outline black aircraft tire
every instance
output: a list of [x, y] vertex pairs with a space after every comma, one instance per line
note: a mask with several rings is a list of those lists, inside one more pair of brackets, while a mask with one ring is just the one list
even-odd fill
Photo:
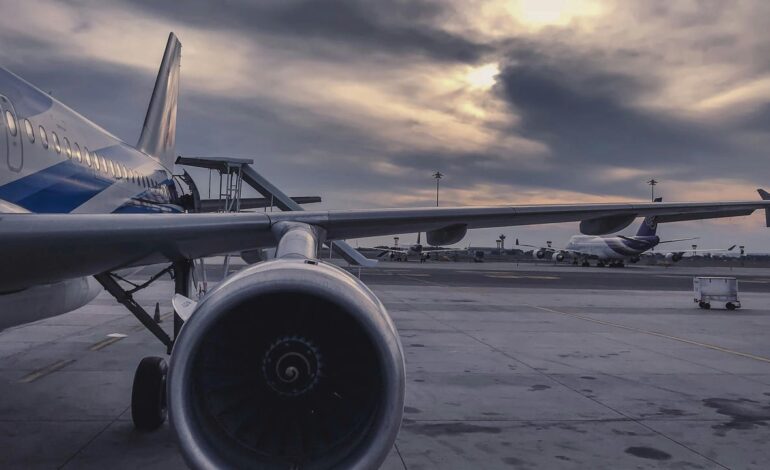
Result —
[[153, 431], [160, 427], [166, 419], [167, 414], [166, 391], [166, 378], [168, 366], [165, 360], [160, 357], [146, 357], [139, 363], [134, 377], [131, 403], [132, 419], [136, 429], [142, 431]]

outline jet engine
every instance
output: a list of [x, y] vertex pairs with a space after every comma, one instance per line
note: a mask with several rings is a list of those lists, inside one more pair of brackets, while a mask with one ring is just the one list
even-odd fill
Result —
[[383, 305], [365, 285], [341, 269], [314, 260], [282, 259], [253, 265], [221, 283], [204, 297], [183, 327], [172, 351], [167, 387], [170, 420], [187, 463], [194, 468], [311, 468], [378, 468], [393, 446], [402, 419], [405, 381], [404, 357], [398, 334]]
[[675, 252], [670, 252], [672, 253], [667, 253], [665, 256], [666, 261], [669, 262], [677, 262], [681, 260], [683, 256], [683, 253], [679, 252], [673, 253]]
[[559, 251], [552, 253], [552, 260], [557, 262], [561, 262], [564, 260], [565, 256], [563, 252]]
[[538, 249], [538, 250], [533, 251], [533, 257], [536, 259], [542, 259], [545, 257], [546, 253], [546, 251], [542, 249]]

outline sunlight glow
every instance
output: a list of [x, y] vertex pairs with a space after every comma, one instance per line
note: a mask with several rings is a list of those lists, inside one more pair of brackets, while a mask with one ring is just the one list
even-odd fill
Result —
[[602, 14], [602, 9], [598, 2], [591, 0], [515, 0], [509, 5], [508, 10], [512, 15], [525, 24], [536, 28], [548, 26], [565, 26], [578, 17], [595, 16]]
[[470, 84], [472, 88], [483, 89], [485, 90], [490, 88], [495, 84], [496, 78], [500, 71], [498, 63], [490, 63], [475, 67], [471, 67], [469, 71], [465, 76], [465, 80]]

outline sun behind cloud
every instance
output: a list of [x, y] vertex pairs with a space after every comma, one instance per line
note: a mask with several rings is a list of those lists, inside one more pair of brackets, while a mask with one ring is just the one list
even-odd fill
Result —
[[600, 15], [603, 10], [601, 4], [593, 0], [517, 0], [508, 4], [507, 9], [510, 14], [526, 25], [535, 28], [550, 26], [563, 26], [569, 24], [574, 18]]

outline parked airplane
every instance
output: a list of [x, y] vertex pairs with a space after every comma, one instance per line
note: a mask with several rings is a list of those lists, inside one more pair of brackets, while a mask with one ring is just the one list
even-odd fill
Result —
[[421, 234], [419, 231], [416, 244], [412, 244], [405, 248], [396, 246], [388, 248], [386, 247], [374, 247], [383, 251], [376, 256], [379, 258], [388, 255], [391, 260], [402, 261], [408, 261], [409, 256], [417, 256], [421, 263], [440, 254], [458, 253], [467, 252], [467, 249], [455, 248], [446, 248], [438, 246], [426, 246], [421, 244]]
[[[638, 262], [643, 254], [662, 244], [692, 240], [698, 237], [667, 240], [660, 240], [656, 233], [657, 227], [656, 216], [644, 218], [635, 236], [597, 236], [575, 235], [571, 237], [565, 248], [540, 247], [531, 245], [520, 245], [516, 239], [517, 245], [535, 248], [532, 255], [537, 259], [544, 259], [548, 257], [560, 262], [570, 257], [575, 265], [590, 266], [589, 259], [596, 259], [596, 265], [600, 267], [607, 265], [611, 267], [622, 267], [627, 260], [633, 263]], [[694, 253], [728, 251], [735, 249], [735, 245], [727, 249], [685, 250], [668, 252], [665, 257], [668, 263], [680, 261], [685, 253]], [[659, 197], [655, 202], [662, 202]]]
[[[0, 299], [14, 309], [0, 308], [3, 326], [39, 319], [46, 307], [54, 314], [87, 303], [98, 288], [94, 279], [140, 320], [165, 345], [171, 363], [160, 357], [143, 358], [136, 371], [132, 395], [132, 418], [137, 429], [150, 430], [160, 426], [168, 415], [185, 460], [194, 468], [377, 468], [392, 449], [402, 418], [405, 377], [404, 356], [397, 331], [383, 305], [362, 282], [345, 271], [317, 259], [317, 247], [330, 240], [351, 262], [370, 263], [342, 239], [426, 231], [432, 244], [458, 243], [469, 229], [490, 227], [580, 221], [581, 233], [600, 235], [621, 230], [639, 216], [685, 220], [748, 215], [757, 209], [770, 209], [770, 201], [593, 204], [302, 211], [302, 207], [248, 166], [243, 179], [284, 212], [199, 213], [181, 197], [183, 185], [172, 177], [181, 50], [180, 42], [170, 34], [137, 146], [129, 145], [10, 72], [0, 68]], [[176, 284], [174, 334], [169, 336], [133, 298], [134, 287], [124, 288], [115, 270], [161, 263], [168, 265], [145, 284], [172, 270]], [[257, 249], [275, 246], [276, 260], [257, 263], [223, 280], [196, 302], [190, 294], [193, 261], [202, 257]]]

